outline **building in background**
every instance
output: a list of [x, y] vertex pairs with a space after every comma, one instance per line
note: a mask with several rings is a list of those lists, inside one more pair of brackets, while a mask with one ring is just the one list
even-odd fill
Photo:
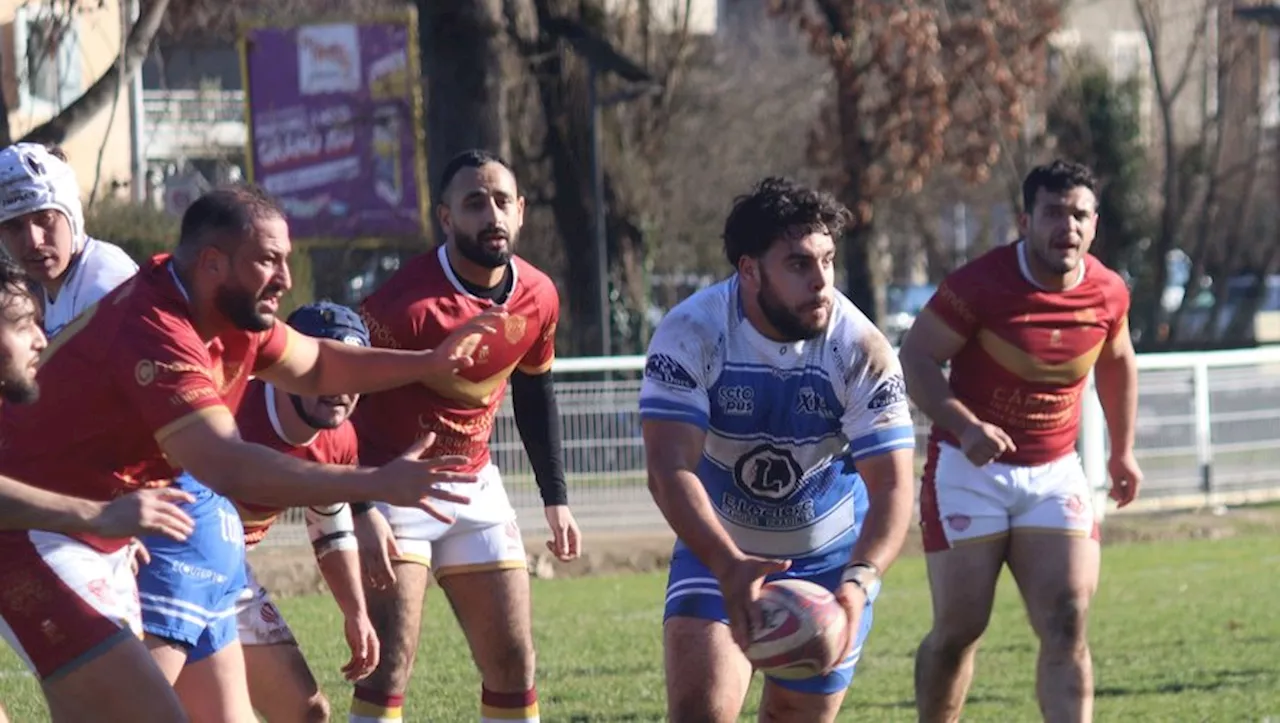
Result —
[[[123, 19], [120, 0], [100, 0], [90, 3], [77, 3], [75, 13], [66, 12], [67, 3], [36, 0], [0, 0], [0, 82], [12, 137], [16, 140], [69, 105], [116, 62], [121, 47]], [[87, 197], [96, 186], [100, 192], [127, 189], [131, 180], [130, 105], [127, 99], [127, 88], [122, 88], [120, 102], [100, 112], [91, 122], [62, 145], [79, 178], [83, 194]]]

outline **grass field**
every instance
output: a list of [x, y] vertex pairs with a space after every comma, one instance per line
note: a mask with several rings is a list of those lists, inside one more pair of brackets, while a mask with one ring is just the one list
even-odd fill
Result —
[[[1092, 633], [1100, 721], [1280, 721], [1280, 559], [1280, 533], [1250, 532], [1227, 538], [1120, 544], [1105, 548], [1103, 585], [1096, 602]], [[664, 576], [650, 573], [533, 582], [543, 721], [589, 722], [662, 720], [664, 709], [659, 626]], [[928, 624], [928, 601], [921, 558], [905, 558], [891, 573], [877, 608], [875, 625], [841, 721], [913, 721], [911, 677], [913, 650]], [[1034, 646], [1010, 577], [1002, 578], [997, 610], [981, 654], [965, 721], [1034, 721], [1039, 719], [1033, 698]], [[406, 721], [472, 721], [478, 719], [478, 679], [445, 600], [432, 591], [421, 654], [406, 708]], [[347, 658], [336, 607], [325, 597], [304, 596], [281, 603], [334, 706], [334, 721], [345, 721], [350, 692], [336, 671]], [[23, 673], [17, 660], [6, 648], [0, 654], [0, 695], [16, 723], [47, 720], [34, 681]]]

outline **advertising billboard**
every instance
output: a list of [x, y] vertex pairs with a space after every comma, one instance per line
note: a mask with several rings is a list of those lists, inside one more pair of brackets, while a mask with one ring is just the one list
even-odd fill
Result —
[[429, 236], [429, 227], [416, 21], [412, 12], [352, 21], [329, 21], [287, 26], [254, 23], [242, 31], [241, 46], [248, 128], [247, 171], [249, 180], [261, 186], [284, 206], [293, 238], [352, 238]]

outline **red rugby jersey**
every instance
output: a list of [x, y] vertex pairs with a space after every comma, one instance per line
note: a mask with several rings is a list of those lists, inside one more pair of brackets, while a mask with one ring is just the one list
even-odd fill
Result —
[[[137, 274], [67, 325], [44, 352], [38, 378], [42, 394], [33, 405], [9, 405], [0, 421], [0, 473], [51, 491], [102, 501], [138, 488], [167, 486], [177, 473], [161, 452], [160, 441], [215, 409], [237, 409], [250, 376], [285, 358], [291, 334], [282, 322], [263, 332], [229, 331], [207, 342], [202, 340], [192, 324], [187, 298], [171, 268], [167, 254], [155, 257]], [[84, 540], [104, 550], [118, 549], [126, 540], [99, 540], [83, 535]]]
[[[1106, 343], [1126, 326], [1130, 295], [1122, 279], [1090, 254], [1083, 259], [1084, 276], [1077, 284], [1063, 291], [1044, 290], [1032, 281], [1022, 241], [994, 249], [948, 275], [926, 307], [968, 341], [951, 361], [950, 384], [953, 394], [981, 420], [1002, 427], [1018, 447], [997, 461], [1022, 465], [1044, 464], [1074, 451], [1080, 414], [1080, 398], [1088, 376]], [[959, 444], [952, 434], [934, 424], [930, 440]]]
[[[501, 328], [487, 337], [476, 353], [475, 365], [453, 376], [362, 397], [353, 419], [359, 438], [361, 463], [382, 466], [427, 433], [434, 432], [437, 437], [431, 455], [462, 455], [468, 457], [467, 472], [477, 472], [489, 462], [488, 440], [509, 378], [516, 369], [535, 375], [549, 371], [554, 357], [554, 341], [559, 312], [559, 294], [548, 276], [518, 257], [513, 257], [510, 268], [515, 278], [504, 306], [509, 314]], [[360, 306], [375, 347], [418, 350], [435, 348], [452, 331], [494, 303], [468, 293], [449, 265], [445, 245], [412, 259]]]

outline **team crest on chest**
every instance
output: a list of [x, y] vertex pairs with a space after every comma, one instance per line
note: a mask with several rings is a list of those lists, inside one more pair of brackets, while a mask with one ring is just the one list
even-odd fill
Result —
[[515, 344], [525, 337], [527, 326], [527, 318], [522, 315], [517, 315], [513, 314], [504, 319], [504, 335], [508, 343]]

